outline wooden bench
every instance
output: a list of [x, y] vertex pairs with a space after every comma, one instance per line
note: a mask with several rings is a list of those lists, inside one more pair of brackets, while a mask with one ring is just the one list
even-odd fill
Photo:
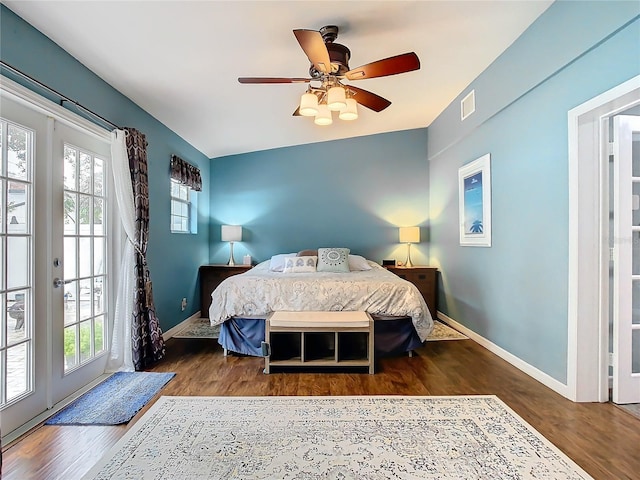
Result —
[[325, 312], [311, 311], [297, 312], [281, 311], [274, 312], [267, 317], [265, 324], [265, 364], [264, 373], [269, 374], [272, 367], [367, 367], [369, 375], [374, 373], [374, 321], [367, 312], [353, 311], [331, 311]]

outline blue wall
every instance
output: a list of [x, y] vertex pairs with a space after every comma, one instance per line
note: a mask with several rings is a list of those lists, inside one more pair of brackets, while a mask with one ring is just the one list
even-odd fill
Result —
[[257, 261], [269, 259], [273, 254], [293, 252], [310, 248], [343, 246], [380, 263], [385, 257], [405, 261], [407, 247], [398, 243], [398, 226], [421, 226], [421, 239], [425, 242], [412, 247], [413, 264], [426, 264], [428, 256], [428, 176], [426, 128], [231, 156], [214, 159], [211, 166], [211, 263], [227, 262], [229, 246], [220, 242], [220, 224], [243, 224], [243, 242], [235, 245], [234, 250], [237, 263], [246, 252]]
[[[154, 290], [154, 298], [157, 312], [162, 328], [167, 330], [199, 310], [198, 267], [207, 262], [209, 255], [209, 159], [181, 138], [98, 77], [45, 36], [25, 22], [4, 6], [0, 4], [0, 53], [3, 60], [120, 126], [136, 128], [146, 134], [148, 145], [150, 210], [150, 238], [148, 248], [148, 258]], [[170, 234], [169, 162], [171, 154], [175, 154], [200, 168], [205, 181], [199, 204], [197, 235]], [[47, 97], [40, 89], [13, 76], [3, 70], [3, 74]], [[188, 299], [188, 309], [182, 313], [179, 303], [184, 296]]]
[[[429, 128], [430, 214], [431, 234], [430, 263], [441, 268], [440, 310], [492, 342], [563, 383], [567, 380], [568, 278], [568, 110], [640, 73], [640, 26], [638, 2], [556, 2], [500, 57], [451, 104]], [[487, 153], [491, 153], [493, 243], [491, 248], [460, 247], [458, 237], [458, 168]], [[476, 95], [476, 112], [461, 124], [459, 113], [460, 99], [473, 88]]]

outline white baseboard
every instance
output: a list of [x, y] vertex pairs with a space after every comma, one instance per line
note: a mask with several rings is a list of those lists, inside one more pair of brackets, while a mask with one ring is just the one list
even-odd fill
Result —
[[518, 357], [498, 346], [439, 311], [437, 313], [438, 319], [449, 325], [453, 328], [468, 336], [468, 337], [528, 375], [566, 398], [571, 399], [569, 387], [533, 366], [527, 363]]
[[175, 326], [164, 332], [163, 333], [163, 340], [166, 341], [174, 336], [178, 332], [183, 329], [186, 325], [197, 320], [201, 318], [200, 312], [199, 311], [194, 314], [186, 319]]

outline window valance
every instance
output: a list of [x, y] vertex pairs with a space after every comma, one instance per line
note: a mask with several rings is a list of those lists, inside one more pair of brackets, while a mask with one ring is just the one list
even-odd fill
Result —
[[188, 163], [176, 155], [171, 156], [170, 168], [171, 178], [187, 186], [196, 191], [202, 191], [202, 181], [200, 171], [198, 168]]

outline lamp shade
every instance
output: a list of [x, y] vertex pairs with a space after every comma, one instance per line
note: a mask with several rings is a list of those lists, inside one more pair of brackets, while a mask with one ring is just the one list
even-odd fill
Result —
[[308, 92], [302, 95], [300, 105], [299, 111], [300, 115], [305, 116], [315, 116], [318, 112], [318, 99], [316, 95]]
[[238, 242], [242, 240], [242, 226], [236, 225], [222, 225], [221, 230], [221, 240], [228, 242]]
[[399, 239], [400, 243], [420, 243], [420, 227], [399, 227]]
[[348, 120], [346, 121], [354, 120], [358, 118], [357, 108], [357, 104], [356, 100], [352, 98], [348, 98], [346, 101], [346, 107], [340, 111], [339, 116], [340, 120]]
[[328, 90], [328, 98], [327, 103], [329, 110], [334, 111], [338, 111], [346, 107], [346, 96], [344, 88], [339, 86], [335, 86]]
[[318, 112], [314, 120], [315, 124], [319, 125], [323, 125], [323, 126], [332, 124], [332, 119], [331, 112], [325, 104], [319, 104], [318, 107]]

